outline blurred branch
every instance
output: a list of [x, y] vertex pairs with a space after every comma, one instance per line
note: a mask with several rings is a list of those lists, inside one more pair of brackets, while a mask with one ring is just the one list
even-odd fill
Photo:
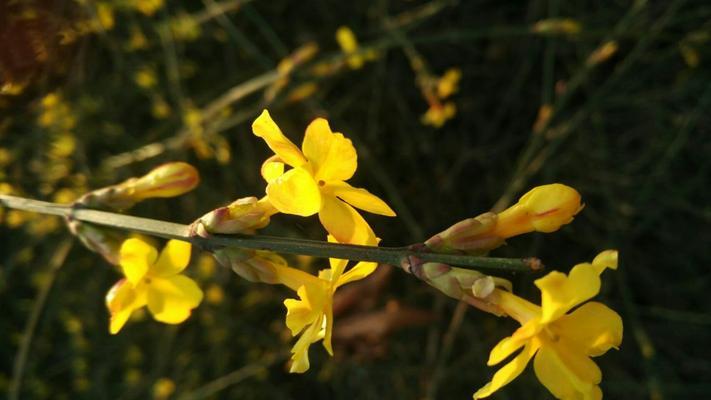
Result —
[[40, 288], [36, 299], [26, 325], [17, 354], [14, 361], [12, 379], [10, 383], [8, 394], [8, 400], [14, 400], [19, 399], [22, 381], [29, 351], [34, 335], [39, 318], [45, 305], [50, 291], [54, 283], [58, 271], [64, 263], [73, 243], [73, 239], [66, 239], [59, 244], [49, 262], [49, 275]]
[[[519, 157], [515, 171], [504, 192], [492, 208], [492, 211], [500, 211], [507, 207], [511, 202], [514, 196], [524, 188], [531, 176], [538, 172], [546, 160], [552, 153], [550, 145], [559, 143], [574, 130], [572, 123], [568, 123], [564, 128], [554, 134], [551, 133], [555, 128], [553, 123], [577, 92], [589, 79], [593, 71], [597, 69], [598, 64], [590, 63], [585, 61], [571, 77], [566, 85], [566, 90], [550, 105], [550, 114], [540, 126], [534, 126], [528, 144]], [[629, 54], [604, 85], [598, 89], [596, 93], [603, 93], [641, 53], [641, 49], [646, 47], [669, 19], [679, 6], [678, 2], [670, 5], [665, 14], [650, 30], [649, 34], [644, 37]], [[624, 37], [628, 29], [634, 26], [635, 17], [639, 15], [644, 8], [645, 2], [637, 1], [632, 4], [627, 12], [618, 22], [609, 35], [600, 42], [600, 46]], [[578, 111], [577, 116], [581, 116], [585, 109]]]
[[194, 18], [197, 23], [202, 24], [214, 18], [220, 17], [227, 13], [236, 11], [243, 6], [251, 2], [253, 0], [232, 0], [218, 3], [212, 1], [208, 3], [206, 9], [194, 15]]
[[232, 372], [210, 382], [190, 393], [178, 397], [178, 400], [194, 400], [207, 398], [214, 395], [218, 392], [238, 383], [254, 375], [261, 373], [273, 365], [289, 358], [290, 353], [286, 352], [277, 354], [271, 354], [264, 357], [261, 362], [249, 364]]
[[[159, 142], [151, 143], [130, 151], [107, 158], [102, 164], [101, 170], [110, 170], [122, 167], [131, 163], [144, 160], [155, 157], [168, 150], [176, 150], [185, 146], [191, 138], [191, 132], [188, 127], [184, 127], [173, 136]], [[201, 113], [203, 121], [212, 119], [218, 112], [241, 99], [269, 85], [279, 79], [280, 75], [277, 70], [273, 70], [255, 77], [232, 88], [206, 106]]]
[[[210, 122], [223, 110], [247, 96], [267, 87], [283, 77], [276, 68], [237, 85], [228, 90], [218, 98], [212, 101], [202, 108], [201, 115], [206, 127], [206, 136], [215, 135], [224, 130], [235, 125], [234, 121], [214, 124]], [[457, 3], [451, 0], [435, 0], [412, 11], [408, 11], [401, 13], [389, 20], [385, 29], [384, 39], [376, 40], [370, 44], [361, 46], [358, 54], [364, 54], [371, 50], [382, 50], [401, 45], [400, 41], [392, 40], [390, 30], [401, 33], [420, 22], [435, 15], [447, 6]], [[132, 163], [146, 160], [160, 155], [167, 151], [177, 150], [186, 146], [192, 137], [190, 127], [184, 126], [174, 135], [161, 141], [148, 144], [132, 150], [104, 159], [100, 169], [106, 171], [122, 167]], [[238, 0], [230, 2], [215, 3], [200, 14], [195, 16], [198, 22], [202, 23], [212, 18], [223, 17], [224, 12], [234, 11], [252, 0]], [[332, 62], [345, 59], [348, 55], [339, 53], [325, 57], [320, 61]], [[241, 123], [244, 119], [244, 114], [240, 113], [236, 123]], [[258, 109], [264, 107], [264, 103], [250, 108]]]
[[6, 207], [45, 214], [62, 216], [70, 220], [77, 220], [103, 226], [127, 230], [168, 239], [176, 239], [186, 241], [207, 250], [224, 247], [231, 247], [260, 250], [266, 250], [289, 254], [306, 255], [324, 258], [335, 258], [359, 261], [369, 261], [392, 265], [406, 269], [412, 258], [427, 262], [441, 263], [465, 268], [514, 272], [529, 272], [540, 269], [540, 260], [533, 258], [498, 258], [451, 254], [432, 253], [416, 249], [412, 246], [400, 247], [380, 247], [332, 243], [310, 240], [257, 235], [237, 234], [231, 235], [213, 234], [207, 238], [190, 235], [190, 226], [181, 224], [102, 211], [52, 203], [12, 196], [0, 195], [0, 203]]

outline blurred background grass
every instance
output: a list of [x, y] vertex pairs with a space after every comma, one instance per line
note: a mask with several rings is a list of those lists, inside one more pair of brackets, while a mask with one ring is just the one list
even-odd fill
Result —
[[[396, 246], [417, 242], [459, 220], [509, 203], [533, 185], [561, 181], [580, 190], [587, 206], [574, 222], [557, 233], [514, 238], [496, 256], [540, 256], [549, 268], [565, 271], [608, 247], [621, 250], [621, 269], [605, 274], [600, 299], [622, 314], [626, 326], [622, 348], [598, 359], [604, 374], [602, 386], [607, 398], [702, 398], [711, 392], [710, 328], [709, 183], [711, 162], [710, 5], [701, 1], [522, 1], [384, 1], [367, 2], [213, 1], [33, 1], [23, 4], [7, 1], [0, 4], [0, 174], [2, 191], [45, 200], [70, 201], [85, 191], [141, 174], [165, 160], [187, 160], [198, 167], [204, 180], [196, 191], [178, 199], [143, 203], [130, 213], [185, 223], [238, 197], [263, 194], [264, 184], [257, 172], [269, 149], [249, 132], [251, 120], [266, 106], [289, 137], [298, 142], [307, 123], [316, 116], [328, 117], [332, 127], [353, 139], [360, 157], [354, 183], [382, 196], [399, 213], [396, 220], [367, 216], [383, 245]], [[515, 329], [515, 323], [465, 308], [396, 270], [354, 318], [384, 309], [405, 321], [388, 335], [342, 344], [332, 360], [319, 345], [311, 348], [312, 369], [303, 376], [284, 372], [291, 340], [283, 322], [285, 289], [247, 283], [198, 254], [191, 269], [208, 296], [187, 323], [172, 328], [140, 315], [117, 336], [109, 336], [103, 295], [119, 276], [108, 263], [73, 242], [58, 220], [3, 210], [0, 264], [0, 391], [26, 398], [467, 398], [495, 372], [484, 365], [491, 346]], [[458, 92], [445, 101], [454, 103], [457, 113], [439, 128], [423, 125], [421, 118], [429, 106], [422, 89], [451, 67], [462, 71]], [[324, 234], [315, 219], [275, 218], [266, 233], [320, 239]], [[494, 398], [548, 398], [530, 369]], [[334, 38], [339, 26], [349, 26], [357, 36], [366, 65], [352, 69]], [[519, 294], [538, 300], [531, 276], [510, 276]], [[288, 55], [311, 41], [321, 50], [303, 63]], [[436, 320], [423, 325], [406, 312], [422, 312]], [[322, 260], [292, 260], [314, 270], [324, 265]], [[296, 60], [297, 67], [286, 76], [284, 59]]]

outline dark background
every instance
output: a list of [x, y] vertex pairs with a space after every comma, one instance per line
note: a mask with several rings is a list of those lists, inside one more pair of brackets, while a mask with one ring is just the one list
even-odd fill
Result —
[[[365, 215], [386, 247], [419, 242], [459, 220], [511, 202], [534, 185], [561, 181], [578, 189], [587, 205], [574, 223], [553, 234], [533, 234], [515, 238], [493, 256], [539, 256], [549, 268], [564, 271], [607, 248], [620, 249], [620, 269], [604, 273], [601, 300], [621, 314], [626, 328], [622, 347], [597, 359], [605, 375], [601, 385], [607, 398], [700, 398], [711, 391], [709, 242], [710, 112], [711, 6], [704, 1], [499, 1], [251, 2], [219, 12], [207, 1], [170, 1], [148, 16], [127, 2], [33, 1], [24, 6], [4, 1], [0, 9], [0, 86], [6, 85], [0, 100], [0, 179], [3, 191], [49, 201], [70, 201], [81, 193], [141, 174], [164, 161], [184, 159], [201, 171], [202, 185], [182, 198], [144, 202], [129, 213], [187, 224], [209, 210], [243, 196], [264, 194], [258, 167], [270, 153], [262, 141], [251, 134], [250, 123], [265, 106], [290, 139], [300, 142], [306, 124], [316, 116], [328, 117], [332, 128], [353, 139], [359, 154], [359, 169], [351, 183], [381, 196], [399, 213], [396, 219]], [[341, 346], [332, 360], [318, 343], [311, 348], [311, 370], [303, 375], [286, 374], [285, 355], [293, 342], [285, 327], [283, 299], [293, 295], [283, 288], [249, 283], [197, 254], [189, 271], [209, 296], [185, 324], [174, 327], [154, 322], [149, 315], [128, 324], [118, 336], [110, 336], [103, 296], [119, 275], [109, 264], [74, 242], [58, 220], [4, 210], [0, 230], [0, 391], [15, 391], [21, 374], [20, 398], [161, 398], [161, 386], [175, 398], [468, 398], [495, 373], [485, 363], [491, 346], [515, 330], [516, 323], [463, 307], [399, 271], [351, 317], [389, 308], [399, 317], [416, 309], [435, 319], [425, 324], [407, 318], [385, 338]], [[227, 91], [271, 71], [296, 48], [312, 40], [321, 48], [312, 63], [343, 60], [333, 34], [342, 24], [352, 28], [364, 49], [378, 48], [378, 57], [357, 71], [343, 67], [324, 77], [314, 77], [308, 68], [299, 68], [275, 99], [266, 99], [261, 88], [194, 126], [188, 121]], [[435, 76], [454, 66], [463, 71], [458, 94], [452, 95], [457, 115], [438, 130], [421, 124], [420, 117], [427, 109], [404, 48], [418, 52]], [[324, 233], [316, 218], [277, 216], [265, 233], [322, 240]], [[493, 398], [549, 398], [530, 369]], [[570, 18], [582, 26], [579, 32], [533, 32], [535, 22], [556, 17]], [[532, 276], [510, 276], [518, 294], [538, 302]], [[595, 66], [586, 62], [595, 48], [614, 40], [618, 51]], [[299, 101], [289, 100], [288, 92], [307, 81], [318, 84], [315, 94]], [[542, 105], [552, 106], [551, 119], [540, 129], [534, 129]], [[134, 151], [153, 142], [166, 145], [154, 154]], [[154, 84], [138, 85], [136, 75], [149, 70]], [[310, 270], [324, 267], [323, 260], [314, 260]]]

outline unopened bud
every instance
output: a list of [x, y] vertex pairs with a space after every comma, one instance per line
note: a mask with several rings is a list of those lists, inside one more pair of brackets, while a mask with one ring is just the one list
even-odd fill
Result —
[[272, 284], [279, 283], [277, 269], [288, 266], [286, 262], [282, 257], [272, 252], [227, 247], [213, 251], [214, 258], [222, 265], [230, 268], [237, 274], [248, 281]]
[[480, 272], [475, 270], [453, 267], [440, 263], [419, 263], [415, 262], [410, 268], [411, 273], [448, 296], [457, 299], [464, 300], [467, 296], [471, 296], [473, 292], [478, 297], [485, 297], [492, 292], [495, 287], [502, 287], [510, 290], [511, 284], [508, 280], [488, 276]]
[[563, 225], [570, 223], [575, 215], [583, 208], [580, 195], [576, 190], [568, 186], [560, 184], [549, 184], [534, 188], [527, 193], [514, 205], [498, 214], [490, 212], [482, 214], [476, 217], [461, 221], [427, 240], [425, 244], [431, 251], [449, 253], [461, 253], [481, 255], [502, 245], [507, 238], [521, 234], [534, 231], [550, 233], [556, 231]]
[[496, 286], [494, 279], [489, 276], [487, 276], [476, 280], [472, 285], [471, 290], [474, 297], [481, 298], [485, 298], [489, 296], [495, 290]]
[[218, 208], [202, 216], [191, 225], [191, 234], [207, 237], [211, 233], [221, 233], [225, 234], [244, 233], [254, 233], [256, 229], [261, 229], [269, 224], [271, 216], [277, 212], [269, 201], [267, 197], [258, 200], [256, 197], [246, 197], [237, 200], [227, 206]]
[[494, 248], [498, 247], [503, 244], [504, 239], [488, 234], [493, 231], [497, 223], [497, 214], [489, 212], [473, 218], [466, 219], [457, 223], [427, 240], [424, 244], [432, 251], [445, 253], [462, 252], [469, 254], [483, 254]]
[[195, 188], [199, 182], [199, 173], [192, 165], [182, 162], [172, 162], [160, 166], [154, 169], [142, 177], [124, 182], [121, 186], [126, 186], [131, 192], [131, 196], [137, 201], [143, 200], [149, 198], [166, 198], [179, 196]]
[[150, 198], [162, 198], [179, 196], [195, 188], [199, 182], [199, 173], [192, 165], [182, 162], [172, 162], [161, 165], [140, 178], [130, 178], [122, 183], [93, 191], [86, 194], [79, 199], [76, 203], [92, 208], [106, 208], [120, 211], [130, 208], [138, 202]]
[[119, 256], [121, 246], [126, 237], [119, 232], [111, 229], [98, 226], [76, 220], [69, 220], [67, 224], [70, 230], [81, 242], [86, 248], [99, 254], [110, 263], [114, 265], [119, 265]]
[[571, 222], [576, 214], [583, 208], [580, 195], [574, 188], [561, 184], [549, 184], [534, 188], [521, 197], [518, 203], [499, 213], [496, 227], [493, 233], [498, 237], [506, 238], [533, 231], [548, 233], [556, 231], [562, 226]]

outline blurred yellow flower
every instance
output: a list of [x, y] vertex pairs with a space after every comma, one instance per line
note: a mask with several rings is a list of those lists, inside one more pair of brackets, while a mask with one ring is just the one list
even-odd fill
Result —
[[336, 30], [336, 39], [339, 45], [345, 54], [349, 55], [346, 60], [350, 68], [354, 69], [358, 69], [362, 67], [364, 63], [363, 57], [358, 55], [358, 42], [353, 32], [349, 27], [341, 26]]
[[591, 263], [576, 264], [568, 275], [555, 271], [535, 281], [542, 294], [542, 301], [540, 307], [503, 290], [496, 289], [489, 299], [522, 325], [512, 336], [503, 339], [492, 349], [488, 362], [489, 367], [498, 364], [521, 348], [521, 352], [495, 373], [492, 380], [474, 394], [474, 399], [487, 397], [516, 378], [535, 355], [534, 368], [536, 375], [541, 382], [557, 399], [602, 399], [602, 393], [598, 385], [602, 376], [600, 369], [590, 357], [600, 356], [611, 348], [616, 348], [621, 344], [623, 333], [622, 319], [616, 312], [599, 302], [588, 302], [568, 313], [572, 309], [583, 303], [599, 293], [601, 283], [599, 275], [607, 268], [617, 269], [618, 252], [614, 250], [602, 251]]
[[443, 126], [446, 121], [454, 117], [456, 113], [456, 105], [452, 102], [447, 102], [443, 104], [437, 102], [430, 105], [429, 109], [426, 112], [421, 118], [421, 122], [425, 125], [432, 126], [436, 128]]
[[169, 104], [160, 96], [156, 96], [153, 101], [151, 108], [151, 113], [154, 118], [159, 119], [164, 119], [171, 115], [171, 108]]
[[206, 301], [210, 304], [216, 305], [222, 303], [224, 299], [224, 292], [221, 287], [215, 284], [211, 284], [208, 288], [206, 292]]
[[130, 5], [137, 10], [147, 16], [151, 16], [155, 14], [159, 9], [163, 7], [164, 3], [164, 0], [131, 0]]
[[92, 26], [95, 31], [110, 30], [113, 28], [115, 23], [113, 6], [108, 3], [98, 3], [96, 6], [96, 17], [90, 21], [90, 26]]
[[200, 25], [198, 21], [190, 15], [185, 13], [181, 13], [169, 19], [168, 28], [172, 34], [175, 40], [186, 41], [192, 41], [198, 38], [201, 33]]
[[375, 59], [377, 55], [372, 49], [366, 49], [365, 51], [361, 51], [355, 35], [349, 27], [345, 26], [340, 26], [336, 32], [336, 40], [346, 56], [346, 64], [352, 69], [361, 69], [365, 62]]
[[188, 318], [192, 309], [198, 306], [203, 298], [203, 293], [193, 280], [184, 275], [180, 274], [189, 263], [191, 252], [191, 243], [171, 239], [159, 256], [156, 248], [138, 238], [131, 238], [123, 242], [120, 251], [119, 263], [125, 276], [110, 289], [106, 296], [106, 303], [111, 315], [110, 324], [111, 335], [118, 333], [130, 316], [132, 312], [146, 305], [155, 319], [168, 324], [179, 324]]
[[551, 18], [536, 22], [532, 27], [531, 30], [536, 33], [552, 35], [559, 34], [576, 35], [582, 30], [581, 24], [576, 20], [569, 18]]
[[330, 269], [322, 270], [317, 278], [301, 270], [283, 266], [277, 266], [277, 279], [286, 286], [297, 292], [299, 299], [288, 299], [283, 302], [287, 309], [286, 324], [293, 336], [301, 335], [292, 348], [292, 364], [289, 372], [296, 373], [303, 373], [309, 369], [308, 351], [311, 344], [323, 339], [323, 345], [330, 355], [334, 355], [331, 342], [333, 326], [333, 297], [337, 288], [348, 283], [363, 279], [372, 273], [377, 268], [377, 263], [371, 262], [360, 262], [347, 271], [345, 269], [348, 261], [331, 258], [330, 263]]
[[134, 80], [138, 86], [144, 89], [149, 89], [153, 87], [157, 84], [157, 77], [155, 72], [152, 67], [147, 66], [143, 66], [136, 71], [134, 75]]
[[133, 25], [130, 30], [130, 36], [127, 42], [125, 43], [124, 48], [129, 51], [141, 50], [147, 48], [149, 44], [148, 40], [141, 30], [137, 25]]
[[[253, 133], [263, 139], [276, 155], [266, 160], [262, 167], [262, 175], [268, 183], [266, 190], [270, 203], [279, 211], [283, 213], [304, 216], [310, 216], [318, 213], [320, 221], [329, 233], [340, 243], [361, 244], [375, 242], [375, 235], [369, 225], [353, 207], [385, 216], [395, 216], [394, 211], [382, 200], [364, 189], [352, 187], [345, 182], [353, 176], [357, 168], [357, 154], [352, 142], [340, 133], [334, 133], [325, 119], [317, 118], [307, 126], [301, 152], [282, 132], [265, 109], [252, 125]], [[284, 172], [285, 164], [294, 168]]]
[[462, 74], [460, 68], [449, 68], [444, 74], [437, 82], [437, 94], [440, 99], [444, 99], [450, 96], [458, 91], [458, 85]]
[[172, 380], [168, 378], [160, 378], [154, 383], [153, 388], [153, 398], [156, 400], [164, 400], [170, 397], [174, 393], [176, 386]]
[[595, 50], [591, 53], [586, 62], [590, 66], [594, 66], [606, 61], [616, 53], [619, 47], [616, 41], [609, 41], [605, 42]]

